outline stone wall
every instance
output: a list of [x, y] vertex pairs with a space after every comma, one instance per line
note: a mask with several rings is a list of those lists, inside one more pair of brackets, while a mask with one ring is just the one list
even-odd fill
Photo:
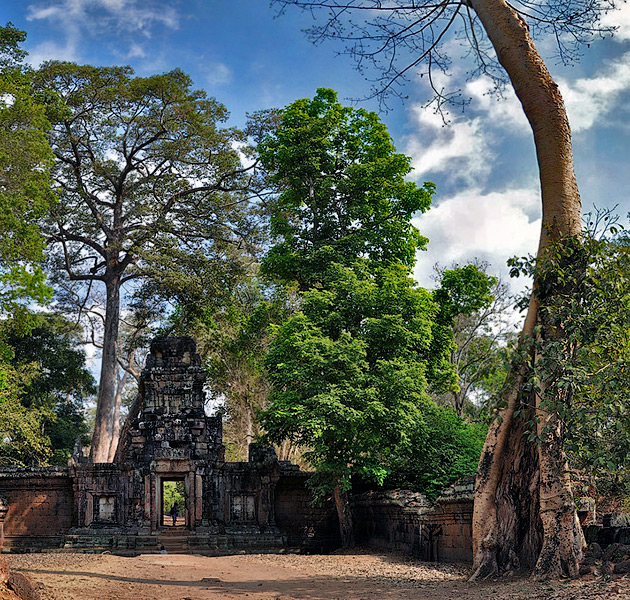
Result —
[[312, 497], [307, 485], [309, 475], [293, 466], [285, 464], [275, 489], [275, 514], [276, 524], [285, 538], [287, 546], [292, 549], [298, 549], [305, 552], [329, 552], [339, 547], [341, 542], [337, 515], [333, 502], [328, 502], [321, 506], [313, 506]]
[[[90, 464], [79, 450], [67, 468], [33, 469], [0, 469], [0, 493], [9, 503], [5, 524], [6, 546], [13, 549], [74, 548], [89, 551], [155, 551], [168, 543], [171, 549], [209, 553], [227, 553], [240, 550], [271, 551], [290, 549], [312, 552], [327, 552], [340, 546], [338, 519], [332, 501], [315, 507], [307, 484], [309, 475], [290, 463], [278, 461], [274, 450], [253, 444], [248, 462], [225, 463], [221, 417], [208, 417], [204, 411], [205, 397], [203, 389], [206, 375], [193, 338], [154, 338], [139, 384], [138, 397], [124, 426], [114, 463]], [[358, 542], [374, 546], [414, 553], [430, 560], [469, 560], [471, 552], [471, 483], [449, 491], [434, 504], [411, 492], [370, 493], [355, 497], [354, 506]], [[175, 481], [184, 483], [183, 523], [174, 528], [165, 521], [165, 484]]]
[[[97, 504], [105, 492], [115, 496], [121, 472], [113, 465], [96, 465], [77, 469], [57, 468], [22, 470], [7, 468], [0, 470], [0, 494], [9, 500], [9, 509], [5, 522], [6, 546], [15, 551], [32, 551], [65, 547], [93, 551], [100, 548], [132, 553], [157, 550], [161, 541], [154, 535], [130, 535], [122, 529], [98, 522], [101, 527], [87, 534], [84, 525], [96, 515]], [[337, 515], [332, 501], [320, 506], [313, 506], [307, 483], [309, 474], [288, 463], [279, 462], [273, 484], [273, 508], [268, 505], [270, 498], [260, 496], [270, 492], [267, 470], [253, 464], [241, 463], [224, 464], [219, 477], [226, 498], [231, 499], [225, 510], [230, 513], [220, 534], [187, 532], [189, 549], [203, 553], [229, 553], [240, 550], [261, 551], [278, 551], [284, 548], [307, 552], [328, 552], [340, 546]], [[407, 491], [372, 492], [354, 496], [352, 500], [357, 542], [374, 548], [407, 552], [428, 560], [471, 561], [472, 488], [468, 482], [449, 490], [432, 505], [421, 494]], [[112, 520], [117, 521], [123, 507], [115, 498]], [[91, 502], [79, 504], [78, 497], [90, 497]], [[100, 490], [100, 495], [92, 494], [93, 484]]]
[[74, 510], [72, 480], [66, 469], [55, 468], [22, 470], [5, 468], [0, 470], [0, 494], [8, 499], [9, 509], [4, 523], [5, 543], [16, 549], [30, 547], [37, 549], [43, 547], [57, 547], [61, 544], [64, 534], [72, 527]]
[[425, 560], [472, 562], [472, 482], [467, 480], [449, 489], [432, 504], [421, 493], [405, 491], [370, 492], [354, 496], [352, 502], [356, 539], [358, 543], [379, 549], [400, 551], [413, 554]]

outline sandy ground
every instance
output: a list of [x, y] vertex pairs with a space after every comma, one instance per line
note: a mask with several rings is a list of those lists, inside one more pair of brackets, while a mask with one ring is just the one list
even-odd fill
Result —
[[585, 579], [539, 584], [525, 579], [509, 578], [473, 584], [466, 582], [467, 566], [458, 565], [436, 565], [420, 562], [398, 554], [377, 554], [356, 551], [325, 556], [283, 555], [240, 555], [225, 557], [205, 557], [193, 555], [166, 554], [144, 555], [132, 558], [109, 555], [69, 554], [45, 554], [13, 555], [9, 557], [11, 568], [29, 575], [45, 600], [381, 600], [484, 600], [489, 599], [512, 600], [553, 600], [630, 599], [630, 579], [626, 577], [609, 579]]

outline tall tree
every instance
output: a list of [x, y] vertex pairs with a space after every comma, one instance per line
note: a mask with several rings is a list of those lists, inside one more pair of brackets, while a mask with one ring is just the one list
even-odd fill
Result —
[[84, 412], [86, 400], [92, 397], [96, 391], [94, 378], [87, 368], [85, 352], [76, 348], [81, 345], [81, 331], [77, 325], [54, 313], [38, 313], [33, 316], [34, 326], [26, 336], [19, 329], [15, 332], [9, 331], [7, 339], [13, 350], [14, 356], [12, 362], [16, 370], [29, 373], [29, 378], [21, 383], [20, 402], [25, 408], [43, 414], [42, 433], [49, 438], [53, 462], [65, 465], [73, 450], [77, 438], [85, 438], [88, 431]]
[[442, 335], [440, 346], [432, 342], [438, 308], [430, 293], [418, 287], [408, 275], [415, 261], [415, 251], [426, 242], [409, 220], [416, 211], [428, 209], [433, 186], [419, 188], [403, 179], [410, 169], [409, 158], [397, 153], [383, 124], [374, 113], [343, 107], [332, 90], [319, 89], [314, 99], [298, 100], [282, 111], [278, 128], [259, 145], [262, 165], [269, 169], [278, 196], [271, 201], [271, 230], [276, 242], [261, 262], [264, 273], [286, 282], [296, 282], [299, 295], [298, 312], [278, 327], [270, 345], [266, 363], [272, 387], [269, 406], [263, 414], [263, 426], [272, 442], [288, 439], [307, 448], [304, 456], [317, 471], [310, 483], [318, 494], [334, 494], [343, 544], [353, 543], [352, 521], [347, 499], [351, 476], [358, 474], [381, 483], [387, 473], [387, 457], [404, 445], [423, 404], [430, 403], [426, 391], [428, 378], [443, 385], [452, 381], [453, 372], [448, 359], [453, 339]]
[[44, 240], [37, 225], [37, 219], [42, 216], [54, 201], [50, 183], [50, 169], [53, 157], [46, 135], [49, 125], [42, 100], [33, 90], [29, 71], [22, 62], [26, 53], [19, 47], [27, 35], [10, 24], [0, 28], [0, 126], [2, 133], [0, 137], [0, 285], [0, 311], [12, 313], [19, 305], [33, 301], [44, 302], [50, 297], [50, 290], [44, 285], [44, 278], [39, 264], [43, 257]]
[[[591, 227], [581, 235], [567, 238], [556, 244], [550, 257], [543, 265], [539, 265], [531, 258], [513, 261], [513, 267], [537, 278], [541, 295], [553, 294], [553, 301], [546, 303], [544, 317], [552, 326], [563, 329], [566, 339], [549, 338], [538, 340], [544, 359], [532, 365], [534, 376], [550, 382], [550, 389], [544, 398], [544, 409], [559, 413], [566, 426], [567, 444], [571, 465], [596, 475], [611, 477], [627, 474], [630, 451], [630, 420], [627, 409], [630, 354], [630, 239], [626, 233], [619, 235], [619, 218], [604, 213], [589, 224], [604, 224], [605, 232]], [[557, 404], [557, 399], [567, 395], [570, 401]]]
[[[425, 73], [434, 90], [438, 106], [454, 97], [435, 87], [434, 69], [449, 70], [446, 42], [450, 33], [458, 31], [470, 44], [477, 72], [485, 73], [501, 85], [507, 75], [531, 127], [538, 160], [542, 201], [542, 226], [537, 259], [544, 263], [549, 246], [561, 237], [579, 234], [581, 203], [573, 167], [570, 127], [561, 95], [529, 33], [553, 33], [561, 54], [570, 59], [573, 45], [602, 32], [598, 19], [615, 4], [610, 0], [568, 0], [519, 0], [509, 3], [504, 0], [418, 1], [395, 0], [385, 3], [378, 0], [276, 0], [281, 7], [296, 5], [315, 14], [325, 13], [325, 22], [309, 31], [316, 41], [329, 38], [346, 43], [346, 51], [357, 59], [360, 68], [374, 66], [381, 71], [374, 93], [396, 92], [407, 74]], [[531, 568], [538, 579], [577, 575], [584, 541], [575, 510], [563, 441], [563, 429], [558, 414], [541, 409], [541, 392], [545, 390], [544, 380], [539, 388], [528, 385], [525, 360], [512, 368], [504, 393], [504, 406], [490, 430], [480, 463], [476, 486], [473, 525], [474, 578], [491, 576], [504, 569]], [[536, 361], [538, 352], [527, 342], [533, 338], [562, 336], [562, 330], [550, 330], [540, 315], [541, 303], [552, 300], [539, 298], [534, 289], [521, 336], [523, 352]], [[537, 435], [529, 436], [527, 422], [536, 423]]]
[[51, 291], [46, 284], [40, 265], [43, 255], [44, 241], [36, 222], [47, 210], [54, 201], [49, 172], [53, 156], [47, 141], [46, 131], [49, 127], [41, 97], [34, 93], [28, 68], [22, 63], [26, 53], [19, 47], [27, 35], [10, 24], [0, 28], [0, 320], [0, 462], [23, 465], [40, 464], [48, 459], [50, 454], [49, 441], [42, 428], [46, 415], [39, 409], [27, 409], [20, 401], [21, 392], [34, 374], [29, 366], [16, 366], [13, 361], [14, 351], [8, 341], [8, 326], [22, 334], [26, 334], [33, 328], [35, 321], [27, 306], [35, 302], [42, 304], [49, 300]]
[[367, 259], [373, 268], [399, 263], [410, 269], [415, 263], [415, 254], [427, 241], [411, 223], [411, 215], [428, 209], [434, 186], [429, 182], [420, 188], [403, 178], [410, 172], [410, 158], [396, 152], [386, 128], [375, 113], [344, 107], [337, 101], [335, 91], [320, 88], [313, 99], [297, 100], [281, 112], [281, 125], [259, 145], [261, 162], [270, 173], [270, 182], [280, 194], [269, 205], [272, 235], [277, 240], [262, 261], [262, 271], [288, 281], [297, 281], [301, 289], [308, 289], [320, 279], [327, 266], [334, 262], [348, 266], [359, 257]]
[[128, 281], [142, 276], [144, 268], [163, 252], [183, 247], [202, 253], [203, 247], [218, 248], [243, 242], [246, 232], [242, 194], [249, 182], [235, 148], [243, 136], [236, 130], [219, 126], [228, 118], [226, 108], [200, 91], [191, 90], [191, 79], [179, 70], [149, 77], [134, 77], [130, 68], [81, 66], [53, 61], [42, 66], [36, 76], [41, 90], [53, 90], [61, 100], [63, 112], [58, 111], [49, 138], [57, 160], [52, 172], [61, 198], [44, 223], [50, 241], [57, 253], [59, 265], [73, 283], [83, 284], [82, 293], [88, 299], [96, 283], [104, 288], [102, 358], [95, 428], [92, 441], [91, 456], [96, 463], [109, 460], [116, 405], [117, 348], [122, 286]]

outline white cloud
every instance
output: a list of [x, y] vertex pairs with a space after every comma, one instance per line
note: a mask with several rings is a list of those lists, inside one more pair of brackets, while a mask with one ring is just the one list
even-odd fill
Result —
[[[511, 134], [530, 135], [530, 128], [521, 106], [512, 89], [509, 85], [499, 98], [494, 91], [494, 86], [488, 77], [480, 77], [465, 84], [461, 95], [471, 100], [461, 115], [449, 114], [446, 125], [442, 116], [417, 104], [411, 107], [411, 117], [417, 128], [417, 133], [407, 139], [405, 152], [414, 157], [412, 178], [418, 180], [427, 174], [446, 171], [451, 178], [473, 185], [483, 183], [490, 175], [496, 155], [492, 145]], [[444, 76], [438, 87], [448, 88], [453, 83]]]
[[[488, 174], [490, 170], [493, 157], [480, 119], [456, 119], [446, 126], [440, 115], [416, 105], [412, 109], [412, 114], [419, 132], [408, 139], [405, 152], [413, 157], [411, 177], [417, 180], [428, 174], [448, 171], [454, 179], [458, 179], [471, 183]], [[425, 140], [433, 140], [426, 146]]]
[[206, 81], [211, 86], [215, 86], [225, 84], [230, 82], [232, 78], [232, 72], [226, 64], [219, 62], [213, 62], [208, 64], [204, 67], [206, 72]]
[[[146, 52], [138, 40], [138, 35], [143, 40], [150, 39], [156, 25], [175, 30], [179, 24], [178, 12], [167, 2], [156, 0], [48, 0], [29, 4], [27, 11], [27, 20], [40, 20], [53, 22], [65, 33], [66, 39], [62, 44], [45, 43], [38, 46], [31, 51], [30, 61], [35, 64], [49, 59], [78, 60], [78, 50], [82, 38], [89, 35], [103, 38], [104, 34], [116, 36], [118, 46], [116, 50], [118, 54], [128, 58], [144, 57]], [[133, 35], [133, 39], [125, 44], [129, 48], [120, 51], [121, 37]]]
[[137, 44], [132, 44], [129, 48], [125, 56], [126, 59], [139, 58], [145, 58], [147, 54], [145, 50], [141, 45]]
[[578, 79], [573, 82], [559, 81], [559, 85], [565, 101], [572, 130], [576, 132], [589, 129], [615, 109], [622, 93], [630, 90], [630, 53], [625, 53], [618, 59], [606, 62], [604, 68], [592, 78], [584, 78]]
[[64, 61], [75, 62], [79, 60], [76, 35], [68, 35], [63, 46], [52, 41], [46, 41], [39, 44], [29, 50], [28, 61], [32, 66], [38, 66], [42, 63], [51, 59]]
[[500, 273], [507, 279], [506, 260], [513, 256], [535, 253], [540, 232], [540, 218], [532, 220], [529, 215], [539, 212], [540, 194], [534, 187], [486, 193], [476, 189], [469, 189], [442, 201], [426, 213], [415, 217], [413, 221], [423, 235], [429, 238], [428, 251], [418, 253], [418, 261], [413, 275], [425, 287], [435, 287], [432, 278], [434, 263], [447, 267], [454, 262], [462, 264], [477, 258], [488, 261], [491, 265], [491, 272]]
[[65, 22], [76, 19], [86, 19], [80, 24], [85, 27], [104, 25], [117, 27], [129, 31], [140, 31], [150, 36], [150, 28], [155, 24], [160, 24], [173, 29], [178, 27], [178, 15], [175, 9], [167, 3], [154, 0], [50, 0], [45, 3], [29, 4], [27, 18], [31, 20], [55, 20]]
[[[462, 116], [451, 117], [451, 122], [445, 126], [440, 115], [415, 104], [411, 110], [411, 117], [418, 132], [408, 138], [404, 152], [414, 157], [412, 177], [417, 180], [435, 173], [448, 173], [451, 178], [471, 186], [483, 184], [490, 177], [495, 155], [494, 144], [509, 135], [530, 135], [530, 128], [521, 106], [511, 87], [507, 86], [502, 99], [492, 93], [492, 83], [484, 77], [469, 81], [464, 88], [464, 94], [472, 100]], [[594, 76], [581, 78], [572, 81], [558, 80], [573, 132], [581, 132], [600, 124], [612, 114], [622, 101], [622, 95], [630, 90], [630, 51], [614, 60], [607, 61]]]
[[617, 31], [616, 31], [613, 39], [620, 41], [625, 41], [630, 39], [630, 5], [624, 1], [623, 3], [617, 5], [616, 9], [609, 11], [602, 19], [601, 24], [606, 27], [617, 27]]
[[500, 98], [494, 91], [494, 85], [488, 77], [481, 77], [467, 83], [465, 90], [466, 94], [471, 98], [471, 108], [482, 113], [484, 119], [488, 119], [493, 126], [499, 126], [505, 130], [521, 133], [530, 131], [529, 124], [524, 114], [522, 107], [511, 86], [506, 86]]

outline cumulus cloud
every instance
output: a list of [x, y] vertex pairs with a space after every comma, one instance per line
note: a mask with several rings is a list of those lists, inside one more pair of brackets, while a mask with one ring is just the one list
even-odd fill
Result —
[[80, 19], [82, 27], [114, 27], [128, 31], [140, 32], [149, 37], [151, 33], [151, 28], [156, 24], [161, 24], [170, 28], [178, 28], [178, 15], [174, 8], [167, 3], [147, 0], [49, 0], [48, 2], [31, 4], [28, 8], [27, 16], [28, 20], [52, 20], [64, 22]]
[[[500, 99], [492, 91], [492, 83], [482, 76], [467, 83], [463, 91], [471, 101], [465, 112], [454, 116], [446, 126], [440, 116], [418, 104], [411, 107], [410, 118], [417, 132], [407, 138], [405, 152], [413, 157], [411, 176], [416, 180], [431, 178], [432, 173], [448, 173], [451, 179], [470, 187], [483, 185], [492, 175], [493, 162], [496, 156], [496, 144], [510, 135], [531, 135], [529, 126], [519, 101], [509, 86]], [[630, 90], [630, 51], [616, 59], [605, 62], [594, 76], [572, 80], [558, 80], [564, 99], [573, 132], [585, 131], [608, 120], [624, 99], [624, 95]]]
[[606, 62], [604, 68], [592, 78], [581, 78], [571, 82], [562, 80], [558, 82], [566, 104], [572, 130], [576, 132], [589, 129], [612, 112], [618, 104], [622, 94], [630, 89], [630, 53], [626, 53], [617, 59]]
[[418, 260], [414, 274], [416, 279], [425, 287], [434, 287], [432, 280], [434, 263], [447, 267], [454, 262], [462, 264], [477, 258], [491, 263], [491, 271], [507, 277], [506, 260], [513, 256], [535, 253], [540, 231], [540, 218], [532, 218], [539, 210], [540, 198], [538, 190], [533, 187], [485, 193], [477, 189], [466, 190], [446, 199], [426, 213], [416, 216], [413, 221], [423, 235], [429, 238], [428, 250], [418, 253]]
[[522, 107], [511, 86], [506, 86], [500, 98], [494, 91], [494, 85], [488, 77], [480, 77], [467, 83], [465, 90], [466, 94], [471, 98], [471, 108], [482, 115], [483, 119], [488, 121], [487, 126], [498, 127], [511, 132], [522, 133], [530, 131], [528, 122], [523, 112]]
[[63, 61], [76, 62], [80, 59], [77, 46], [78, 39], [78, 35], [68, 35], [63, 45], [52, 41], [46, 41], [39, 44], [29, 50], [28, 62], [36, 67], [45, 61], [53, 59]]
[[[408, 137], [405, 152], [414, 157], [412, 177], [417, 180], [433, 173], [448, 173], [450, 177], [471, 186], [483, 183], [491, 172], [496, 153], [495, 146], [506, 134], [529, 135], [529, 127], [521, 106], [512, 89], [509, 85], [499, 98], [495, 92], [493, 83], [486, 77], [480, 77], [466, 83], [462, 90], [462, 95], [471, 101], [461, 114], [449, 114], [446, 125], [442, 116], [418, 104], [411, 107], [411, 118], [417, 133]], [[448, 89], [447, 84], [452, 86], [452, 82], [445, 82], [442, 87]]]
[[[156, 27], [177, 28], [179, 24], [179, 15], [170, 3], [156, 0], [49, 0], [30, 4], [27, 10], [27, 20], [51, 21], [65, 33], [65, 43], [60, 45], [47, 42], [35, 47], [31, 52], [30, 61], [35, 64], [50, 58], [72, 60], [78, 60], [78, 49], [83, 36], [98, 36], [102, 38], [104, 34], [116, 36], [117, 42], [116, 52], [123, 57], [130, 58], [143, 57], [146, 53], [139, 39], [145, 41], [150, 39]], [[119, 46], [124, 37], [129, 37], [126, 50], [121, 50]]]
[[616, 27], [617, 29], [613, 39], [622, 42], [630, 39], [630, 4], [624, 2], [622, 3], [618, 3], [615, 9], [608, 12], [602, 19], [602, 25], [606, 27]]
[[222, 85], [228, 83], [232, 80], [232, 72], [228, 66], [221, 62], [213, 62], [205, 65], [206, 76], [206, 80], [209, 85], [212, 86]]
[[[416, 105], [412, 109], [412, 116], [418, 132], [407, 140], [405, 153], [413, 157], [411, 177], [418, 180], [427, 174], [446, 171], [454, 178], [470, 183], [489, 173], [492, 155], [480, 118], [456, 119], [445, 126], [440, 115]], [[426, 140], [431, 140], [427, 146]]]

